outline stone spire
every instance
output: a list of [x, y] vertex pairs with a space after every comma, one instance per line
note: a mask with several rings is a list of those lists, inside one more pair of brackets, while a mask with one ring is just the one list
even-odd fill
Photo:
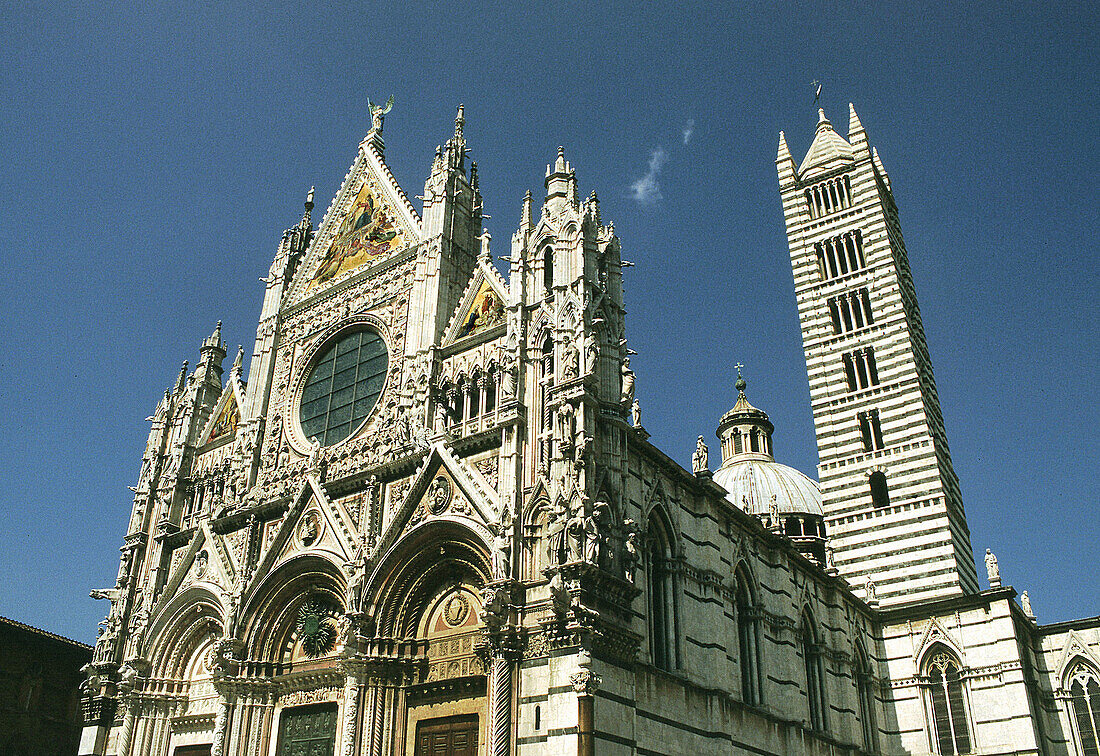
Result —
[[857, 114], [853, 104], [849, 102], [849, 115], [848, 138], [849, 143], [854, 147], [862, 147], [866, 150], [867, 141], [866, 134], [862, 124]]

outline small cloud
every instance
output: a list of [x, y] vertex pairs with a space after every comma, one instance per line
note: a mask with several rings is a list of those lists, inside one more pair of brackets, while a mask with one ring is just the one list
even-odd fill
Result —
[[645, 175], [631, 184], [631, 195], [634, 200], [644, 205], [651, 205], [661, 200], [662, 196], [658, 179], [658, 175], [668, 160], [668, 152], [662, 147], [657, 147], [652, 151]]
[[694, 119], [688, 119], [682, 128], [682, 142], [684, 146], [688, 145], [692, 138], [694, 132], [695, 124]]

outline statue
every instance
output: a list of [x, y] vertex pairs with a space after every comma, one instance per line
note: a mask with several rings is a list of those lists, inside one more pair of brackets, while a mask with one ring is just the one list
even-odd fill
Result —
[[584, 558], [587, 532], [586, 520], [582, 512], [579, 507], [577, 513], [569, 518], [566, 525], [568, 552], [568, 561], [579, 561]]
[[622, 362], [621, 370], [622, 384], [620, 403], [624, 408], [630, 407], [634, 401], [635, 391], [635, 376], [634, 372], [630, 367], [629, 357], [625, 357]]
[[589, 548], [591, 555], [586, 554], [586, 561], [604, 567], [610, 562], [610, 551], [608, 547], [609, 537], [607, 533], [611, 520], [611, 512], [609, 503], [604, 499], [600, 497], [593, 506], [593, 514], [589, 519], [592, 531], [585, 530], [587, 536], [590, 532], [595, 538], [591, 540]]
[[511, 540], [508, 535], [506, 526], [502, 523], [493, 539], [492, 548], [492, 579], [497, 580], [503, 580], [510, 577]]
[[584, 344], [587, 372], [591, 373], [595, 372], [598, 362], [600, 351], [595, 331], [589, 331], [585, 333]]
[[987, 571], [987, 575], [989, 582], [991, 588], [999, 587], [1001, 583], [999, 572], [999, 568], [996, 556], [991, 551], [988, 547], [984, 559]]
[[1021, 594], [1020, 598], [1023, 611], [1026, 616], [1033, 619], [1035, 616], [1034, 612], [1033, 612], [1029, 596], [1028, 591], [1024, 590]]
[[384, 106], [377, 105], [368, 98], [368, 109], [370, 113], [372, 121], [372, 131], [381, 132], [383, 128], [384, 116], [392, 109], [394, 102], [394, 96], [391, 95]]
[[697, 446], [692, 458], [692, 462], [693, 472], [697, 474], [708, 470], [708, 459], [709, 451], [702, 435], [697, 438]]
[[320, 460], [321, 443], [315, 436], [310, 439], [311, 445], [308, 460], [309, 469], [314, 470], [318, 467]]
[[865, 601], [869, 604], [877, 603], [876, 586], [872, 579], [869, 576], [865, 584]]
[[562, 563], [565, 558], [566, 546], [566, 512], [564, 506], [558, 501], [552, 507], [547, 533], [547, 565], [557, 565]]
[[571, 380], [579, 376], [579, 353], [576, 347], [572, 343], [568, 343], [565, 348], [562, 360], [562, 380]]
[[635, 582], [635, 574], [637, 565], [640, 559], [640, 553], [638, 543], [638, 533], [635, 524], [633, 520], [627, 519], [624, 523], [626, 530], [626, 535], [624, 545], [624, 576], [627, 581], [632, 584]]
[[635, 428], [641, 428], [641, 423], [640, 406], [638, 401], [636, 398], [632, 404], [631, 409], [632, 423]]

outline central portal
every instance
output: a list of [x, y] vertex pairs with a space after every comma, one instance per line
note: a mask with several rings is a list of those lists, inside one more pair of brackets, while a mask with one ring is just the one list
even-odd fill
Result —
[[415, 756], [476, 756], [478, 741], [478, 715], [459, 716], [424, 720], [417, 723]]

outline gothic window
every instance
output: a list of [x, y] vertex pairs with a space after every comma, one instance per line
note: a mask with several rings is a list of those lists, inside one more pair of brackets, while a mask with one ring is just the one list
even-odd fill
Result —
[[858, 413], [859, 426], [863, 444], [864, 452], [870, 452], [885, 448], [878, 411], [874, 409]]
[[1100, 680], [1094, 670], [1079, 662], [1070, 673], [1068, 686], [1070, 716], [1081, 756], [1100, 756]]
[[856, 688], [864, 749], [868, 751], [875, 751], [877, 747], [876, 731], [874, 713], [874, 697], [872, 685], [873, 673], [869, 660], [862, 646], [857, 644], [855, 657], [854, 680]]
[[316, 438], [324, 447], [347, 439], [363, 424], [374, 408], [384, 386], [388, 365], [388, 349], [382, 337], [374, 330], [361, 328], [344, 332], [323, 347], [313, 362], [303, 387], [299, 408], [299, 420], [304, 436], [308, 439]]
[[647, 577], [650, 647], [652, 662], [658, 669], [673, 670], [676, 665], [675, 642], [675, 613], [673, 583], [671, 566], [673, 553], [670, 530], [656, 512], [650, 517], [648, 526]]
[[864, 269], [866, 265], [861, 231], [857, 229], [835, 237], [823, 240], [814, 245], [820, 277], [827, 281]]
[[955, 658], [943, 650], [933, 654], [927, 668], [930, 710], [933, 725], [932, 740], [939, 756], [953, 756], [971, 753], [971, 746], [966, 714], [966, 707], [960, 668]]
[[742, 698], [745, 704], [758, 705], [762, 702], [761, 689], [761, 667], [760, 658], [759, 627], [749, 580], [743, 569], [738, 569], [735, 578], [735, 618], [737, 629]]
[[543, 276], [544, 292], [545, 296], [551, 296], [554, 282], [554, 262], [553, 247], [548, 243], [544, 249], [543, 258]]
[[808, 611], [803, 613], [800, 635], [800, 644], [806, 673], [806, 688], [811, 728], [816, 731], [823, 731], [826, 726], [825, 706], [824, 669], [821, 653], [821, 647], [815, 625]]
[[845, 374], [849, 391], [856, 391], [868, 388], [879, 384], [879, 377], [873, 347], [869, 346], [844, 354], [842, 358]]
[[889, 506], [890, 500], [887, 479], [884, 473], [880, 471], [873, 471], [869, 477], [869, 483], [872, 500], [873, 505], [877, 508]]
[[497, 371], [494, 370], [485, 376], [485, 402], [484, 411], [488, 413], [494, 411], [496, 407], [496, 383]]
[[870, 304], [868, 289], [864, 287], [838, 295], [827, 300], [827, 305], [835, 334], [844, 334], [873, 324], [874, 320]]

